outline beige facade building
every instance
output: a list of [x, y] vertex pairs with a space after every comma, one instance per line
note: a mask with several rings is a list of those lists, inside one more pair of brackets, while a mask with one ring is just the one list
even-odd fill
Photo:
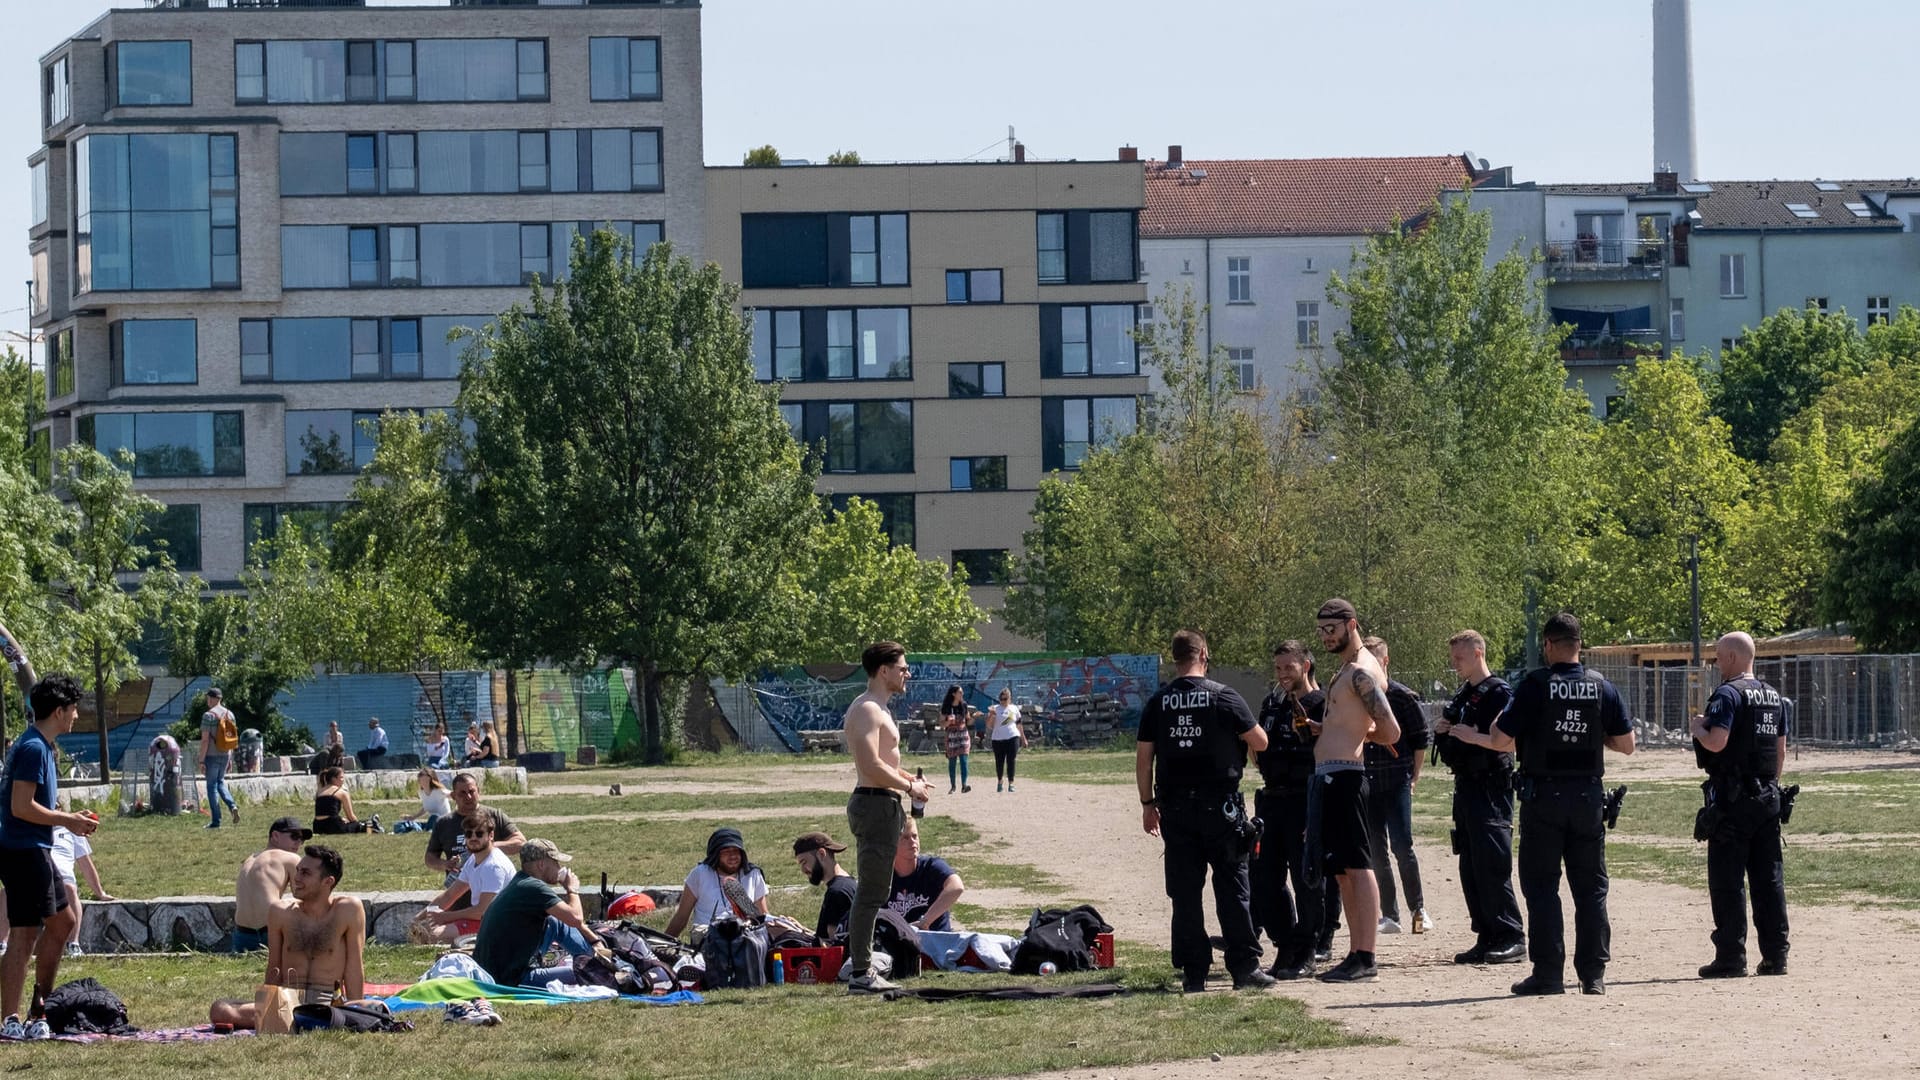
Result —
[[704, 257], [700, 10], [695, 3], [481, 3], [406, 7], [177, 1], [153, 9], [110, 11], [45, 56], [39, 80], [44, 146], [28, 160], [33, 183], [33, 324], [46, 335], [49, 416], [37, 434], [53, 450], [75, 440], [135, 453], [137, 488], [170, 506], [161, 527], [179, 563], [219, 586], [237, 578], [248, 543], [293, 520], [323, 521], [336, 512], [373, 448], [368, 422], [383, 410], [446, 408], [457, 391], [458, 349], [446, 336], [524, 298], [526, 279], [563, 273], [572, 235], [609, 221], [643, 245], [662, 236], [696, 259]]
[[1138, 396], [1147, 389], [1131, 334], [1147, 291], [1140, 278], [1137, 236], [1145, 185], [1140, 163], [1110, 162], [817, 166], [707, 169], [707, 256], [743, 287], [742, 304], [755, 312], [755, 365], [762, 380], [784, 382], [783, 409], [797, 436], [821, 449], [821, 492], [878, 502], [895, 540], [968, 568], [977, 603], [997, 614], [976, 649], [1033, 648], [1000, 625], [1007, 561], [1019, 552], [1040, 480], [1051, 471], [1075, 469], [1089, 446], [1135, 427]]

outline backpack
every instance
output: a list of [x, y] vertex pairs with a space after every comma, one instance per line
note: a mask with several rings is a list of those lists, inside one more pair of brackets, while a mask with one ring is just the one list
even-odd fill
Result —
[[769, 951], [767, 931], [764, 926], [746, 923], [735, 919], [722, 919], [710, 925], [700, 951], [707, 967], [703, 986], [708, 989], [761, 987], [766, 982]]
[[574, 974], [579, 985], [607, 987], [625, 995], [642, 995], [649, 992], [649, 987], [642, 983], [632, 964], [623, 965], [617, 961], [606, 959], [594, 953], [573, 957]]
[[876, 917], [872, 951], [886, 953], [891, 958], [893, 978], [908, 977], [920, 974], [922, 953], [918, 931], [900, 913], [889, 908], [883, 908]]
[[62, 985], [47, 996], [43, 1003], [45, 1018], [54, 1033], [63, 1035], [94, 1034], [129, 1035], [140, 1030], [130, 1025], [125, 1004], [116, 994], [92, 978], [81, 978]]
[[1043, 963], [1052, 962], [1061, 972], [1090, 970], [1094, 967], [1093, 948], [1098, 934], [1113, 932], [1111, 928], [1091, 905], [1081, 905], [1072, 909], [1036, 909], [1021, 940], [1013, 951], [1012, 972], [1016, 974], [1038, 974]]
[[237, 725], [230, 712], [223, 707], [221, 712], [216, 718], [216, 725], [212, 735], [213, 749], [220, 751], [232, 751], [238, 747], [239, 735]]
[[297, 1034], [318, 1030], [338, 1030], [354, 1032], [407, 1032], [415, 1029], [412, 1023], [394, 1018], [384, 1002], [371, 1001], [357, 1005], [337, 1004], [333, 1005], [305, 1004], [294, 1007], [295, 1022], [293, 1030]]

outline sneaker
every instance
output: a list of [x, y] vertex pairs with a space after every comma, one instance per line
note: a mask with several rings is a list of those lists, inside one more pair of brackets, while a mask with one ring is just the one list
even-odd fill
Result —
[[1297, 962], [1279, 961], [1268, 973], [1277, 980], [1286, 981], [1297, 980], [1312, 976], [1316, 969], [1316, 962], [1310, 956]]
[[851, 978], [848, 985], [848, 994], [853, 995], [863, 995], [882, 994], [899, 989], [897, 985], [877, 974], [870, 971], [866, 974]]
[[1330, 946], [1322, 946], [1315, 949], [1313, 953], [1313, 961], [1320, 963], [1330, 962]]
[[1720, 957], [1698, 969], [1699, 978], [1705, 979], [1742, 978], [1747, 977], [1747, 969], [1744, 960], [1728, 957]]
[[67, 943], [65, 950], [65, 956], [70, 958], [83, 956], [83, 950], [77, 941]]
[[229, 815], [236, 826], [241, 823], [241, 816], [237, 804], [229, 804], [228, 809]]
[[1762, 976], [1782, 976], [1788, 973], [1787, 960], [1783, 957], [1778, 959], [1764, 959], [1755, 967], [1755, 974]]
[[202, 827], [204, 829], [211, 830], [220, 828], [221, 824], [218, 822], [211, 822]]
[[1537, 974], [1532, 974], [1511, 986], [1511, 993], [1517, 996], [1563, 995], [1567, 991], [1564, 983], [1556, 979], [1548, 979]]
[[52, 1039], [52, 1033], [48, 1022], [43, 1018], [36, 1018], [26, 1023], [24, 1030], [24, 1039], [31, 1041], [43, 1041]]
[[1390, 918], [1382, 917], [1377, 924], [1377, 933], [1382, 934], [1398, 934], [1402, 932], [1402, 928], [1397, 920]]
[[4, 1024], [0, 1024], [0, 1040], [8, 1040], [17, 1041], [26, 1039], [26, 1029], [17, 1015], [11, 1015], [5, 1018]]
[[1350, 953], [1338, 966], [1318, 976], [1319, 980], [1325, 982], [1346, 982], [1369, 981], [1377, 978], [1378, 970], [1375, 963], [1355, 953]]
[[377, 834], [383, 833], [383, 829], [381, 823], [379, 815], [375, 813], [370, 820], [370, 832]]
[[1002, 783], [996, 783], [996, 792], [998, 793], [1004, 790]]
[[1014, 786], [1010, 781], [1007, 786], [1007, 793], [1014, 793]]
[[1516, 940], [1507, 944], [1489, 948], [1484, 955], [1484, 962], [1490, 964], [1500, 964], [1517, 963], [1526, 958], [1527, 950], [1524, 940]]
[[1417, 910], [1413, 921], [1412, 930], [1413, 934], [1422, 934], [1434, 929], [1435, 924], [1424, 908]]
[[951, 786], [950, 785], [949, 792], [950, 795], [955, 794], [957, 790], [955, 787]]

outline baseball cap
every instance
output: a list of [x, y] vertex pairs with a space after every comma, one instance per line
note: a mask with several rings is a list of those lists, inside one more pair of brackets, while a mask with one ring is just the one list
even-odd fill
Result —
[[793, 854], [797, 856], [811, 851], [823, 849], [835, 853], [847, 851], [847, 846], [835, 843], [827, 833], [815, 831], [803, 834], [794, 841]]
[[223, 691], [217, 686], [208, 689], [205, 696], [210, 699], [223, 698]]
[[1345, 619], [1353, 619], [1357, 618], [1356, 610], [1350, 601], [1340, 598], [1333, 598], [1325, 602], [1318, 611], [1317, 618], [1322, 620]]
[[549, 859], [561, 863], [570, 862], [574, 856], [562, 852], [553, 841], [535, 838], [527, 840], [520, 851], [522, 864], [543, 859]]
[[284, 833], [303, 841], [309, 839], [313, 836], [312, 830], [297, 819], [290, 816], [284, 816], [274, 821], [270, 827], [269, 834]]

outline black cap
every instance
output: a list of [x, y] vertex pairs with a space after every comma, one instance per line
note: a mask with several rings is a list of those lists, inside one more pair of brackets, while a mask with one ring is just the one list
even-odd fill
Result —
[[283, 816], [272, 823], [269, 832], [270, 836], [275, 833], [283, 833], [293, 836], [297, 839], [303, 841], [310, 839], [314, 835], [312, 829], [305, 825], [299, 820], [290, 816]]
[[223, 692], [218, 686], [208, 688], [206, 695], [207, 698], [212, 699], [223, 698]]
[[1321, 620], [1344, 619], [1357, 619], [1357, 612], [1351, 602], [1340, 598], [1333, 598], [1325, 602], [1319, 609], [1316, 617]]

